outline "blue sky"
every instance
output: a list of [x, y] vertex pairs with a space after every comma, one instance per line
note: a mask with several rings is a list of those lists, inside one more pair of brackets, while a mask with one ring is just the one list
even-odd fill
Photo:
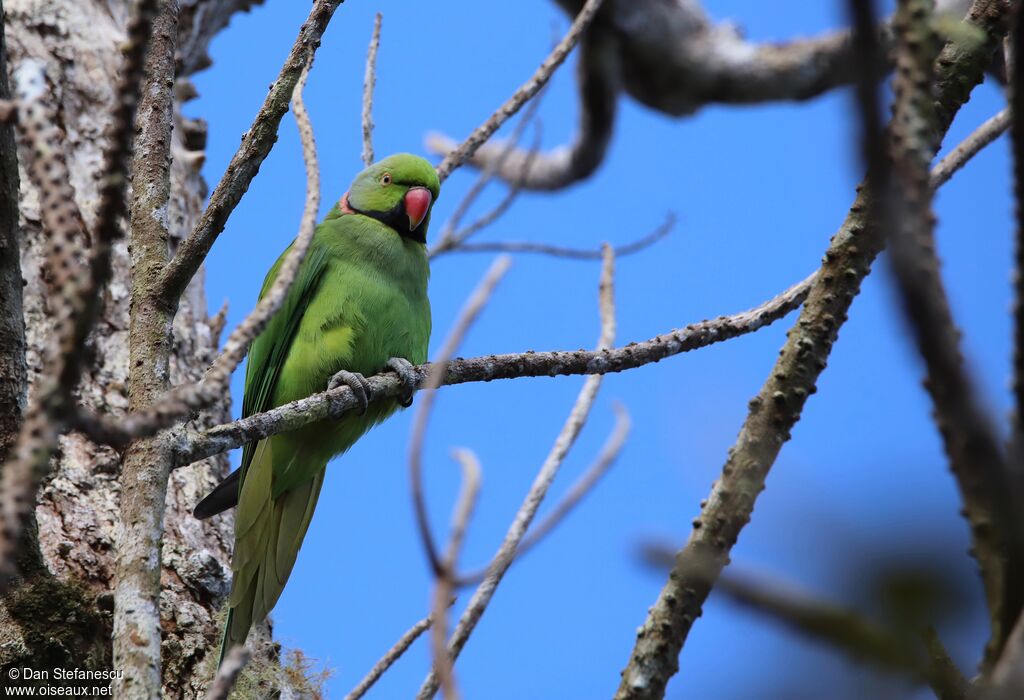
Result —
[[[680, 220], [669, 239], [618, 264], [619, 343], [644, 339], [673, 327], [754, 306], [812, 272], [845, 214], [859, 173], [847, 90], [805, 104], [706, 109], [690, 119], [668, 119], [624, 99], [608, 158], [595, 177], [560, 194], [528, 194], [480, 240], [534, 240], [586, 247], [626, 243], [650, 231], [672, 210]], [[637, 547], [646, 540], [681, 544], [783, 339], [791, 318], [749, 336], [606, 379], [591, 420], [554, 487], [552, 502], [597, 453], [613, 424], [612, 402], [626, 406], [635, 426], [615, 470], [565, 523], [510, 572], [456, 667], [466, 698], [609, 697], [664, 575], [640, 563]], [[920, 381], [921, 369], [895, 312], [883, 263], [863, 286], [829, 364], [733, 553], [734, 567], [793, 582], [820, 595], [867, 606], [855, 584], [875, 562], [939, 567], [957, 584], [939, 628], [958, 660], [971, 670], [981, 647], [980, 586], [965, 553], [968, 535]], [[423, 135], [435, 129], [461, 139], [530, 75], [568, 22], [550, 1], [414, 3], [386, 0], [343, 4], [324, 38], [306, 93], [319, 144], [325, 212], [361, 167], [359, 113], [364, 57], [375, 10], [385, 13], [375, 116], [377, 154], [423, 150]], [[334, 668], [331, 696], [342, 697], [398, 637], [428, 610], [431, 581], [412, 518], [407, 473], [411, 410], [376, 429], [333, 465], [291, 581], [274, 613], [278, 638]], [[462, 561], [473, 569], [492, 555], [571, 406], [582, 378], [530, 379], [446, 388], [439, 395], [426, 448], [426, 489], [436, 533], [443, 537], [460, 480], [451, 447], [472, 447], [483, 462], [483, 491]], [[997, 416], [1009, 411], [1011, 201], [1007, 143], [1001, 138], [944, 188], [938, 198], [939, 246], [952, 304], [965, 334], [968, 357]], [[869, 696], [880, 692], [875, 675], [713, 595], [686, 646], [669, 697], [706, 698], [802, 697], [793, 685], [810, 671]], [[597, 264], [519, 255], [460, 354], [589, 347], [597, 340]], [[214, 65], [195, 79], [202, 96], [186, 108], [211, 124], [205, 176], [215, 184], [264, 97], [308, 11], [308, 2], [271, 1], [237, 18], [212, 46]], [[208, 258], [207, 295], [212, 309], [229, 300], [229, 322], [238, 322], [253, 304], [265, 271], [297, 232], [305, 183], [297, 134], [289, 114], [277, 145]], [[707, 4], [718, 19], [734, 19], [755, 39], [784, 39], [839, 27], [843, 3], [733, 1]], [[434, 262], [430, 289], [437, 346], [493, 256], [454, 254]], [[577, 115], [571, 69], [557, 74], [540, 110], [546, 148], [570, 139]], [[411, 697], [429, 665], [427, 646], [421, 641], [382, 681], [371, 698]], [[1002, 106], [999, 89], [985, 84], [958, 117], [945, 145], [951, 146]], [[434, 236], [475, 176], [467, 169], [449, 179], [435, 210]], [[234, 383], [235, 413], [241, 402], [241, 372]], [[495, 186], [478, 211], [502, 196]]]

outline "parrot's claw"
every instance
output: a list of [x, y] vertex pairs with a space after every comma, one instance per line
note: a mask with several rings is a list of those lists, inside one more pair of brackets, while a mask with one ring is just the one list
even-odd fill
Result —
[[343, 386], [348, 386], [352, 391], [358, 405], [358, 416], [365, 415], [368, 405], [368, 393], [370, 389], [368, 381], [362, 374], [345, 370], [341, 370], [331, 377], [328, 384], [328, 389], [331, 390]]
[[398, 357], [392, 357], [386, 363], [385, 368], [391, 370], [397, 374], [402, 384], [403, 388], [402, 393], [398, 396], [398, 401], [401, 406], [406, 408], [411, 406], [418, 381], [412, 365], [408, 360]]

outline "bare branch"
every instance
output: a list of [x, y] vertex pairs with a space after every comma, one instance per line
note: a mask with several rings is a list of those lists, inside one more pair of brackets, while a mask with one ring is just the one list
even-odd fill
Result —
[[[460, 242], [465, 240], [464, 236], [457, 241], [456, 236], [463, 219], [502, 165], [506, 157], [514, 150], [527, 126], [535, 119], [547, 87], [546, 84], [533, 100], [528, 102], [521, 118], [514, 128], [506, 146], [491, 167], [482, 170], [473, 184], [462, 199], [445, 225], [438, 241], [429, 251], [429, 256], [432, 258], [453, 248]], [[535, 140], [535, 146], [539, 148], [539, 130]]]
[[966, 700], [972, 697], [970, 692], [971, 686], [959, 668], [952, 659], [934, 628], [929, 626], [922, 635], [928, 658], [926, 669], [928, 681], [938, 700]]
[[[179, 10], [177, 0], [157, 0], [157, 12], [153, 25], [153, 36], [147, 53], [138, 116], [135, 124], [136, 142], [131, 166], [132, 183], [130, 215], [131, 297], [129, 316], [128, 396], [130, 409], [139, 410], [149, 406], [167, 390], [172, 341], [173, 310], [160, 303], [152, 288], [168, 259], [167, 211], [171, 187], [171, 140], [173, 120], [173, 81], [166, 79], [175, 72]], [[120, 697], [155, 697], [161, 694], [161, 557], [168, 478], [172, 467], [168, 441], [159, 436], [133, 442], [126, 450], [120, 472], [119, 527], [114, 562], [113, 660], [124, 674], [113, 682]]]
[[[471, 518], [476, 506], [481, 483], [482, 470], [477, 456], [468, 448], [453, 449], [452, 457], [461, 465], [463, 475], [461, 493], [454, 509], [448, 547], [446, 554], [446, 570], [449, 575], [453, 576]], [[442, 598], [445, 609], [451, 597], [450, 593]], [[439, 611], [435, 609], [435, 619], [441, 619]]]
[[[923, 636], [923, 648], [918, 648], [907, 634], [875, 622], [858, 612], [829, 601], [820, 600], [788, 584], [748, 574], [725, 573], [720, 578], [715, 589], [734, 601], [815, 641], [823, 642], [853, 660], [868, 663], [882, 671], [902, 673], [919, 682], [928, 682], [940, 700], [966, 700], [968, 684], [933, 630], [927, 630]], [[675, 562], [675, 549], [658, 543], [644, 545], [641, 554], [645, 562], [659, 569], [671, 569]]]
[[210, 202], [192, 233], [180, 246], [177, 254], [162, 276], [160, 286], [162, 297], [173, 305], [183, 292], [201, 265], [217, 237], [223, 230], [228, 218], [246, 191], [275, 142], [280, 122], [287, 109], [298, 79], [304, 68], [310, 62], [335, 11], [342, 0], [316, 0], [307, 19], [302, 26], [289, 55], [260, 110], [212, 195]]
[[929, 87], [938, 44], [931, 21], [931, 3], [927, 0], [901, 0], [895, 25], [899, 35], [897, 69], [894, 81], [895, 105], [891, 129], [892, 135], [894, 202], [888, 217], [880, 219], [888, 233], [893, 272], [901, 307], [927, 371], [926, 387], [932, 398], [935, 419], [964, 503], [964, 513], [972, 529], [973, 549], [984, 581], [991, 620], [991, 636], [985, 664], [993, 663], [1022, 605], [1021, 590], [1024, 562], [1024, 540], [1015, 533], [1014, 501], [1018, 500], [996, 429], [964, 364], [957, 329], [943, 285], [934, 238], [934, 216], [931, 210], [932, 189], [927, 166], [938, 146], [934, 101]]
[[[442, 575], [444, 568], [430, 529], [422, 484], [422, 454], [427, 425], [436, 394], [436, 389], [444, 383], [446, 368], [469, 328], [475, 321], [490, 299], [496, 286], [507, 271], [511, 261], [506, 257], [499, 257], [493, 263], [464, 306], [435, 363], [431, 364], [422, 388], [427, 391], [419, 406], [414, 422], [409, 451], [410, 482], [419, 533], [432, 570], [436, 576]], [[374, 390], [373, 397], [378, 396]]]
[[[450, 252], [467, 253], [488, 252], [521, 253], [539, 254], [562, 258], [582, 260], [600, 260], [602, 255], [601, 251], [566, 247], [543, 243], [507, 241], [485, 243], [460, 243]], [[613, 249], [617, 258], [637, 253], [649, 247], [670, 233], [675, 224], [675, 216], [670, 212], [664, 223], [650, 233], [635, 241]]]
[[[453, 233], [442, 239], [439, 243], [431, 252], [431, 257], [435, 256], [440, 252], [457, 249], [469, 238], [491, 225], [505, 214], [516, 200], [522, 190], [521, 183], [528, 175], [533, 161], [533, 157], [539, 149], [541, 142], [542, 129], [539, 122], [536, 122], [534, 144], [522, 165], [520, 179], [515, 181], [509, 188], [508, 192], [496, 206], [463, 229]], [[511, 149], [506, 149], [507, 154]], [[539, 104], [536, 100], [533, 104]]]
[[[580, 126], [572, 144], [539, 155], [523, 187], [534, 190], [559, 190], [592, 175], [603, 161], [612, 133], [619, 94], [624, 91], [646, 106], [672, 116], [688, 115], [709, 104], [747, 104], [783, 100], [806, 100], [851, 81], [855, 75], [850, 33], [845, 31], [782, 43], [756, 43], [745, 40], [732, 23], [713, 24], [698, 2], [612, 2], [603, 21], [591, 29], [582, 41], [576, 81], [580, 105]], [[507, 182], [512, 182], [526, 152], [516, 149], [497, 174]], [[491, 167], [502, 144], [487, 144], [471, 160], [474, 167]], [[427, 144], [433, 152], [446, 153], [456, 146], [449, 138], [433, 137]], [[569, 15], [578, 12], [583, 0], [558, 0]], [[889, 40], [886, 26], [879, 31], [882, 41]]]
[[[521, 542], [558, 471], [586, 422], [603, 378], [600, 374], [588, 376], [568, 418], [515, 517], [489, 567], [487, 575], [476, 590], [461, 617], [448, 643], [448, 651], [454, 663], [484, 613], [504, 575], [512, 563]], [[614, 273], [614, 256], [609, 246], [605, 246], [605, 257], [599, 288], [601, 319], [601, 331], [598, 343], [598, 350], [609, 348], [614, 341], [616, 326], [613, 283]], [[422, 684], [416, 700], [429, 700], [436, 694], [440, 680], [433, 671]]]
[[[577, 136], [571, 146], [548, 153], [517, 148], [515, 137], [506, 142], [494, 142], [483, 144], [468, 161], [476, 167], [491, 172], [518, 189], [553, 190], [562, 188], [591, 175], [601, 163], [612, 135], [621, 80], [618, 52], [620, 48], [614, 35], [608, 29], [595, 24], [589, 28], [580, 41], [580, 50], [576, 73], [581, 109]], [[446, 155], [457, 148], [457, 142], [443, 135], [434, 134], [427, 137], [427, 149], [438, 155]]]
[[307, 178], [306, 195], [299, 233], [283, 262], [270, 288], [262, 297], [254, 309], [230, 335], [221, 354], [213, 364], [204, 379], [199, 393], [205, 395], [209, 401], [221, 394], [229, 382], [231, 374], [245, 356], [249, 346], [263, 330], [273, 315], [282, 305], [306, 256], [313, 239], [320, 202], [320, 173], [313, 130], [303, 99], [303, 93], [313, 61], [311, 53], [294, 86], [292, 104], [297, 126], [301, 139]]
[[[881, 248], [882, 238], [867, 216], [870, 194], [862, 187], [843, 225], [835, 235], [797, 321], [792, 328], [768, 379], [750, 405], [750, 412], [686, 544], [643, 625], [624, 672], [615, 700], [662, 699], [668, 680], [678, 669], [678, 656], [688, 634], [743, 527], [749, 522], [757, 496], [763, 490], [766, 476], [791, 431], [828, 360], [829, 353], [863, 280]], [[986, 41], [965, 45], [952, 42], [944, 48], [937, 62], [937, 133], [944, 133], [975, 85], [979, 83], [1005, 30], [1003, 23], [1007, 6], [1003, 0], [974, 0], [967, 22], [983, 31]]]
[[482, 471], [477, 457], [471, 450], [459, 449], [453, 452], [454, 459], [460, 463], [463, 473], [462, 489], [454, 510], [450, 537], [442, 572], [436, 583], [432, 616], [435, 621], [432, 631], [433, 671], [438, 678], [445, 700], [456, 700], [459, 696], [450, 659], [446, 651], [446, 642], [448, 631], [447, 614], [457, 582], [456, 575], [458, 560], [467, 529], [478, 499]]
[[[616, 425], [594, 463], [576, 480], [556, 506], [535, 526], [531, 528], [518, 547], [515, 556], [516, 561], [521, 560], [524, 555], [550, 533], [579, 503], [591, 491], [614, 464], [625, 445], [631, 426], [630, 418], [624, 407], [616, 402], [613, 406], [617, 416]], [[460, 576], [456, 584], [461, 587], [478, 583], [483, 580], [488, 571], [488, 566]]]
[[382, 15], [379, 11], [375, 17], [373, 32], [368, 51], [364, 77], [362, 111], [362, 128], [363, 146], [362, 157], [364, 164], [368, 167], [374, 162], [373, 135], [374, 124], [372, 114], [374, 92], [376, 81], [376, 64], [380, 43], [382, 23]]
[[238, 645], [232, 648], [220, 665], [216, 674], [206, 694], [206, 700], [227, 700], [242, 671], [249, 660], [251, 653], [246, 647]]
[[[620, 372], [656, 362], [666, 358], [754, 332], [784, 316], [802, 304], [815, 278], [811, 276], [751, 310], [696, 323], [640, 342], [602, 351], [567, 351], [529, 352], [453, 360], [448, 363], [442, 384], [446, 385], [527, 377], [546, 377]], [[182, 465], [238, 447], [248, 442], [295, 429], [328, 418], [336, 419], [357, 407], [357, 401], [348, 387], [340, 387], [214, 428], [202, 434], [178, 433], [175, 464]], [[398, 396], [403, 387], [394, 373], [389, 372], [368, 378], [370, 400]], [[426, 364], [414, 368], [420, 389], [425, 387], [432, 365]]]
[[1006, 131], [1010, 124], [1010, 110], [1004, 109], [984, 122], [931, 169], [931, 186], [934, 190], [944, 184], [972, 158], [979, 152], [994, 141]]
[[289, 250], [271, 286], [248, 315], [230, 335], [222, 352], [213, 363], [201, 381], [177, 386], [156, 403], [117, 420], [109, 420], [99, 416], [88, 416], [81, 412], [76, 417], [77, 425], [88, 431], [91, 437], [116, 444], [125, 442], [133, 438], [151, 434], [172, 424], [190, 411], [201, 408], [216, 400], [226, 391], [231, 375], [244, 358], [249, 347], [283, 303], [309, 249], [315, 230], [320, 198], [320, 173], [313, 130], [301, 97], [311, 64], [303, 70], [295, 85], [293, 106], [302, 144], [307, 177], [307, 191], [299, 233]]
[[408, 649], [426, 630], [430, 629], [433, 623], [433, 616], [428, 616], [418, 622], [403, 635], [396, 643], [374, 666], [371, 670], [349, 694], [345, 696], [344, 700], [360, 700], [379, 679]]
[[533, 76], [516, 91], [508, 101], [504, 104], [486, 121], [471, 134], [458, 148], [447, 154], [437, 169], [439, 178], [442, 183], [457, 168], [469, 158], [510, 118], [547, 83], [555, 71], [565, 60], [597, 13], [603, 0], [588, 0], [573, 22], [567, 34], [540, 66]]

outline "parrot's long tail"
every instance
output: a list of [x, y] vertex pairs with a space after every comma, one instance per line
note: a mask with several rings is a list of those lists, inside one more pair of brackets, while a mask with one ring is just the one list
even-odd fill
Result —
[[233, 625], [234, 617], [234, 609], [229, 607], [225, 624], [217, 667], [219, 669], [223, 664], [232, 646], [228, 634]]
[[206, 519], [236, 506], [239, 498], [239, 488], [238, 484], [242, 469], [236, 469], [224, 479], [205, 497], [194, 507], [193, 516], [199, 519]]
[[236, 521], [236, 544], [232, 562], [233, 578], [220, 660], [221, 664], [231, 647], [244, 644], [252, 624], [262, 621], [277, 602], [293, 567], [318, 499], [325, 473], [326, 462], [319, 464], [309, 479], [278, 495], [273, 495], [270, 440], [264, 440], [257, 448], [244, 480], [240, 495]]

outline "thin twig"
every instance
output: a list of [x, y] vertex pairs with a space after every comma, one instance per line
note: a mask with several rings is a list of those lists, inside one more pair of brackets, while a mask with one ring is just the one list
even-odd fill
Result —
[[[579, 42], [576, 66], [576, 83], [579, 102], [578, 128], [571, 143], [546, 152], [521, 150], [514, 143], [492, 140], [482, 145], [467, 162], [483, 170], [491, 170], [498, 179], [526, 190], [554, 191], [586, 178], [595, 172], [604, 158], [613, 133], [619, 97], [623, 87], [620, 36], [606, 23], [592, 23]], [[431, 134], [426, 143], [428, 150], [443, 156], [458, 147], [458, 143], [441, 134]], [[524, 166], [528, 159], [530, 163], [529, 173]]]
[[245, 646], [237, 645], [231, 649], [218, 669], [216, 675], [207, 691], [206, 700], [227, 700], [242, 671], [250, 658], [250, 651]]
[[434, 576], [440, 576], [444, 570], [429, 524], [422, 484], [422, 455], [427, 425], [436, 394], [436, 389], [444, 383], [447, 365], [460, 345], [466, 333], [488, 302], [495, 288], [508, 269], [511, 260], [503, 255], [495, 260], [464, 306], [441, 350], [436, 361], [432, 363], [422, 387], [426, 392], [419, 404], [419, 408], [414, 421], [409, 448], [410, 483], [419, 534]]
[[[572, 248], [542, 243], [509, 241], [499, 241], [497, 242], [471, 243], [461, 243], [449, 251], [457, 253], [502, 252], [511, 254], [518, 253], [533, 253], [568, 259], [585, 260], [600, 260], [602, 256], [601, 250]], [[667, 216], [666, 221], [653, 231], [637, 240], [613, 249], [617, 258], [637, 253], [649, 247], [669, 234], [675, 224], [675, 216], [670, 212]]]
[[526, 128], [535, 118], [547, 88], [546, 84], [534, 98], [528, 102], [522, 116], [513, 130], [508, 142], [491, 167], [482, 170], [473, 184], [459, 203], [444, 227], [437, 243], [430, 249], [429, 254], [431, 258], [455, 248], [456, 242], [456, 232], [471, 207], [494, 177], [496, 172], [504, 164], [504, 158], [515, 149]]
[[446, 652], [446, 642], [448, 631], [447, 613], [457, 581], [456, 571], [467, 528], [478, 499], [482, 471], [477, 456], [469, 449], [458, 449], [453, 452], [453, 457], [461, 465], [463, 473], [462, 488], [453, 512], [451, 531], [442, 573], [438, 578], [435, 588], [432, 617], [435, 621], [432, 632], [433, 669], [438, 678], [445, 700], [456, 700], [459, 696], [450, 658]]
[[[520, 561], [526, 553], [542, 540], [563, 521], [566, 517], [594, 488], [614, 464], [625, 445], [631, 426], [631, 422], [628, 412], [617, 402], [612, 405], [617, 417], [615, 426], [594, 463], [575, 481], [555, 507], [535, 526], [531, 528], [521, 542], [515, 554], [515, 560]], [[487, 573], [489, 567], [484, 567], [461, 575], [456, 583], [460, 587], [476, 584], [483, 580]]]
[[930, 181], [932, 189], [936, 189], [945, 183], [980, 151], [994, 141], [1006, 131], [1010, 124], [1010, 110], [1004, 109], [984, 122], [932, 168]]
[[310, 62], [336, 9], [345, 0], [316, 0], [307, 19], [303, 24], [287, 58], [265, 101], [213, 193], [210, 202], [190, 236], [181, 243], [177, 254], [162, 276], [159, 286], [163, 297], [170, 303], [175, 303], [200, 267], [217, 237], [223, 230], [230, 215], [244, 194], [276, 141], [280, 121], [287, 110], [300, 74]]
[[345, 696], [344, 700], [360, 700], [389, 668], [403, 655], [419, 637], [433, 625], [433, 616], [428, 616], [418, 622], [403, 635], [374, 666], [370, 671], [359, 683], [356, 687]]
[[554, 72], [565, 60], [597, 13], [603, 0], [587, 0], [572, 24], [567, 34], [549, 55], [530, 79], [525, 83], [489, 118], [468, 137], [459, 147], [447, 154], [437, 169], [439, 180], [443, 183], [452, 172], [459, 167], [532, 97], [549, 81]]
[[[533, 162], [533, 157], [539, 150], [542, 140], [542, 127], [538, 120], [535, 127], [534, 142], [523, 164], [522, 172], [520, 180], [513, 182], [503, 198], [489, 211], [482, 215], [463, 229], [451, 234], [445, 248], [437, 247], [442, 250], [452, 250], [456, 249], [470, 238], [491, 225], [499, 219], [508, 211], [518, 198], [522, 190], [520, 183], [527, 177]], [[538, 100], [533, 104], [539, 104]]]
[[262, 331], [271, 318], [283, 304], [310, 247], [315, 230], [320, 201], [320, 172], [313, 129], [303, 98], [303, 93], [312, 63], [313, 57], [311, 53], [295, 84], [292, 99], [292, 106], [301, 141], [307, 177], [305, 202], [298, 236], [292, 244], [269, 290], [263, 296], [253, 310], [231, 333], [220, 356], [214, 362], [203, 381], [200, 393], [219, 396], [227, 385], [231, 374], [245, 356], [249, 346]]
[[[588, 377], [554, 445], [538, 473], [490, 565], [484, 580], [477, 588], [461, 617], [448, 643], [448, 651], [454, 663], [484, 613], [515, 556], [518, 548], [561, 466], [586, 422], [603, 378], [600, 374]], [[605, 246], [605, 257], [599, 288], [599, 303], [601, 315], [601, 331], [598, 343], [598, 350], [610, 347], [614, 341], [616, 326], [613, 283], [614, 275], [614, 256], [609, 246]], [[417, 696], [417, 700], [430, 700], [438, 690], [440, 678], [433, 671], [425, 680]]]
[[374, 123], [372, 116], [374, 93], [376, 82], [376, 63], [380, 44], [382, 23], [382, 13], [378, 12], [375, 16], [374, 27], [368, 50], [364, 77], [362, 109], [362, 132], [363, 144], [362, 159], [367, 168], [374, 163], [373, 135]]
[[[785, 316], [804, 302], [815, 278], [815, 273], [759, 306], [744, 312], [695, 323], [641, 342], [601, 351], [566, 351], [528, 352], [452, 360], [447, 365], [442, 384], [446, 385], [527, 377], [545, 377], [615, 373], [654, 363], [666, 358], [754, 332]], [[327, 418], [337, 419], [358, 405], [349, 387], [339, 387], [234, 422], [218, 426], [200, 434], [182, 432], [178, 433], [176, 464], [183, 465], [238, 447], [249, 442], [302, 427]], [[369, 377], [369, 400], [397, 396], [402, 390], [402, 384], [392, 372]], [[414, 368], [418, 388], [425, 388], [433, 365], [428, 363]]]

